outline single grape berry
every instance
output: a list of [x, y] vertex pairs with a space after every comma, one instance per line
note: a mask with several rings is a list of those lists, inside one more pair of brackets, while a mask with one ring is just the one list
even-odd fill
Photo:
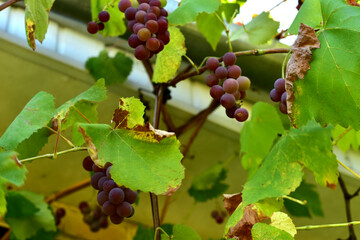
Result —
[[228, 77], [231, 78], [238, 79], [236, 78], [240, 77], [242, 72], [240, 67], [236, 65], [231, 65], [233, 66], [229, 66], [228, 69]]
[[159, 7], [155, 6], [150, 6], [150, 7], [147, 12], [150, 13], [154, 13], [158, 18], [160, 17], [161, 11]]
[[83, 201], [79, 203], [79, 207], [80, 211], [84, 214], [86, 214], [92, 211], [91, 210], [91, 209], [87, 202]]
[[285, 104], [286, 106], [287, 96], [287, 92], [285, 91], [281, 96], [281, 103]]
[[206, 61], [206, 66], [208, 70], [213, 71], [215, 71], [219, 66], [219, 62], [217, 58], [211, 57]]
[[58, 208], [55, 213], [55, 216], [59, 218], [63, 218], [66, 214], [66, 212], [64, 208]]
[[279, 102], [281, 99], [281, 95], [280, 93], [275, 90], [277, 89], [272, 89], [270, 92], [270, 97], [273, 102]]
[[145, 20], [146, 12], [141, 10], [139, 11], [137, 11], [135, 15], [135, 19], [138, 23], [142, 23], [146, 22], [143, 20]]
[[92, 167], [94, 163], [93, 162], [90, 156], [88, 156], [84, 158], [82, 163], [83, 167], [86, 171], [92, 171]]
[[146, 12], [149, 8], [151, 6], [147, 3], [142, 3], [138, 6], [138, 10], [141, 10]]
[[221, 105], [227, 109], [231, 108], [235, 105], [236, 101], [234, 96], [231, 94], [226, 93], [221, 97], [220, 101]]
[[287, 105], [281, 102], [279, 105], [279, 110], [284, 114], [288, 114], [287, 109]]
[[137, 35], [139, 39], [140, 40], [144, 42], [146, 42], [149, 38], [150, 40], [151, 35], [151, 31], [150, 33], [149, 29], [145, 28], [141, 28], [137, 33]]
[[213, 85], [218, 85], [219, 81], [219, 80], [214, 73], [207, 75], [206, 80], [206, 84], [210, 87], [215, 86]]
[[245, 91], [249, 89], [251, 84], [251, 83], [250, 79], [244, 76], [241, 76], [237, 78], [237, 80], [239, 84], [239, 91]]
[[120, 188], [116, 187], [117, 188], [114, 188], [110, 191], [108, 197], [109, 195], [109, 199], [112, 204], [117, 205], [123, 202], [125, 197], [124, 191]]
[[237, 91], [236, 92], [232, 94], [234, 96], [236, 100], [240, 100], [241, 98], [241, 92]]
[[149, 21], [150, 20], [158, 21], [157, 20], [157, 16], [153, 13], [147, 13], [145, 17], [145, 23]]
[[224, 53], [223, 60], [226, 66], [230, 66], [235, 64], [236, 60], [236, 55], [233, 53], [231, 52], [229, 52], [225, 54]]
[[132, 34], [128, 39], [128, 43], [130, 47], [135, 48], [140, 45], [142, 45], [142, 41], [140, 40], [139, 39], [137, 35], [136, 34]]
[[100, 207], [96, 207], [94, 211], [93, 212], [93, 219], [95, 220], [99, 220], [100, 219], [102, 215], [102, 211]]
[[223, 86], [223, 90], [227, 93], [233, 94], [234, 93], [238, 91], [239, 85], [238, 81], [232, 78], [228, 78], [228, 79], [224, 81]]
[[90, 225], [94, 220], [91, 213], [88, 213], [84, 215], [83, 220], [84, 222]]
[[100, 225], [98, 221], [94, 221], [92, 224], [91, 222], [90, 229], [92, 232], [98, 232], [100, 229]]
[[149, 20], [145, 23], [145, 27], [153, 34], [157, 33], [159, 29], [159, 26], [157, 21], [153, 20]]
[[103, 191], [102, 191], [98, 193], [97, 197], [97, 201], [100, 206], [102, 206], [105, 202], [109, 200], [108, 195], [109, 194], [107, 194]]
[[94, 34], [98, 32], [99, 30], [98, 24], [96, 22], [90, 21], [87, 26], [87, 30], [90, 34]]
[[99, 21], [104, 22], [108, 22], [110, 18], [110, 14], [106, 11], [101, 11], [98, 16], [99, 20]]
[[[225, 111], [227, 116], [230, 118], [235, 118], [235, 111], [238, 109], [236, 108], [238, 107], [234, 106], [231, 108], [225, 110], [227, 111]], [[218, 215], [218, 212], [217, 213]]]
[[214, 85], [216, 86], [211, 87], [210, 92], [211, 97], [216, 100], [219, 100], [225, 92], [224, 91], [222, 87], [218, 85]]
[[137, 14], [137, 9], [133, 7], [128, 7], [130, 8], [127, 8], [125, 12], [125, 16], [127, 20], [134, 20], [135, 18], [136, 12]]
[[168, 16], [168, 12], [163, 8], [161, 8], [161, 11], [160, 15], [166, 17]]
[[219, 215], [219, 216], [216, 217], [216, 222], [219, 224], [223, 223], [224, 219], [223, 217]]
[[219, 79], [223, 79], [227, 77], [228, 73], [227, 69], [225, 67], [221, 66], [219, 67], [215, 70], [215, 74]]
[[277, 79], [274, 83], [274, 87], [278, 93], [279, 92], [281, 95], [285, 90], [285, 80], [286, 79], [281, 78]]
[[98, 27], [99, 31], [102, 31], [105, 27], [104, 23], [100, 22], [99, 24], [98, 22]]
[[107, 195], [110, 191], [110, 190], [118, 186], [117, 185], [112, 179], [110, 180], [106, 180], [103, 185], [103, 190]]
[[150, 6], [156, 6], [160, 8], [161, 6], [161, 2], [158, 0], [152, 0], [149, 2]]
[[158, 33], [158, 39], [162, 41], [164, 41], [162, 42], [166, 45], [169, 43], [170, 39], [170, 35], [169, 31], [164, 32], [166, 33]]
[[124, 13], [126, 10], [127, 9], [132, 6], [131, 1], [129, 0], [121, 0], [119, 3], [118, 7], [120, 11]]
[[103, 211], [106, 215], [110, 216], [116, 213], [116, 206], [109, 201], [106, 201], [103, 205]]
[[248, 118], [248, 111], [244, 108], [238, 108], [235, 112], [235, 114], [234, 114], [237, 121], [242, 122], [246, 121]]
[[91, 178], [91, 184], [93, 187], [93, 188], [98, 190], [98, 182], [101, 177], [105, 176], [106, 175], [102, 172], [96, 172]]
[[213, 210], [211, 213], [211, 217], [213, 218], [217, 218], [215, 217], [219, 216], [219, 212], [216, 210]]
[[132, 212], [132, 207], [130, 203], [126, 202], [123, 202], [119, 204], [116, 209], [116, 212], [119, 216], [126, 217], [130, 216]]
[[240, 91], [241, 97], [240, 95], [240, 100], [244, 99], [246, 96], [246, 91]]
[[109, 179], [105, 176], [101, 177], [98, 181], [98, 190], [102, 191], [103, 190], [103, 186], [104, 182], [108, 180]]
[[137, 34], [140, 29], [145, 28], [145, 25], [141, 23], [136, 23], [135, 25], [134, 23], [133, 29], [135, 34]]
[[132, 191], [131, 189], [127, 188], [125, 190], [124, 188], [125, 197], [124, 201], [125, 201], [131, 204], [135, 203], [138, 195], [137, 191]]
[[134, 52], [135, 57], [139, 60], [145, 60], [149, 58], [150, 57], [150, 53], [148, 49], [143, 45], [139, 45], [139, 46], [135, 48], [135, 54]]
[[159, 26], [158, 32], [161, 33], [165, 33], [168, 29], [168, 25], [167, 21], [166, 21], [163, 19], [159, 19], [157, 22]]
[[110, 219], [113, 224], [120, 224], [123, 220], [124, 218], [116, 214], [114, 214], [110, 216]]
[[147, 49], [149, 49], [151, 51], [156, 51], [160, 46], [160, 41], [158, 39], [153, 37], [154, 38], [151, 38], [146, 41], [146, 45]]
[[108, 222], [107, 217], [102, 216], [99, 221], [100, 227], [103, 228], [107, 228], [108, 226]]

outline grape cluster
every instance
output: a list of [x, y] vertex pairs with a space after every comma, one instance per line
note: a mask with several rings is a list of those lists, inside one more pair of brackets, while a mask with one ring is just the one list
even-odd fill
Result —
[[228, 214], [224, 211], [213, 210], [211, 213], [211, 217], [219, 224], [223, 223], [224, 219], [227, 215]]
[[273, 102], [280, 102], [279, 107], [280, 111], [285, 114], [287, 114], [287, 102], [286, 104], [287, 97], [287, 93], [285, 89], [285, 79], [281, 78], [280, 78], [276, 80], [274, 84], [274, 90], [273, 88], [270, 92], [270, 97]]
[[100, 207], [96, 206], [94, 210], [91, 208], [87, 202], [83, 201], [84, 202], [80, 202], [79, 207], [80, 210], [83, 215], [83, 221], [88, 225], [89, 225], [91, 231], [94, 232], [98, 232], [101, 228], [105, 228], [104, 229], [108, 227], [108, 216], [104, 214]]
[[91, 158], [89, 156], [83, 159], [83, 166], [85, 170], [89, 171], [93, 171], [94, 173], [91, 179], [91, 184], [94, 189], [98, 190], [97, 201], [100, 206], [102, 206], [102, 210], [105, 215], [110, 216], [111, 223], [117, 224], [121, 223], [125, 217], [128, 218], [134, 216], [134, 209], [131, 204], [135, 203], [137, 196], [137, 192], [125, 187], [119, 187], [114, 181], [111, 177], [110, 168], [111, 170], [111, 163], [106, 163], [103, 169], [94, 164]]
[[137, 9], [133, 7], [130, 0], [121, 0], [118, 6], [121, 12], [125, 12], [125, 17], [128, 21], [128, 28], [132, 33], [128, 40], [129, 46], [135, 49], [134, 55], [139, 60], [147, 60], [164, 49], [164, 46], [168, 44], [170, 40], [170, 34], [168, 30], [168, 22], [167, 18], [168, 14], [166, 10], [161, 7], [161, 2], [158, 0], [138, 0], [139, 5]]
[[66, 214], [66, 212], [64, 208], [58, 208], [55, 212], [55, 222], [56, 226], [60, 225], [61, 221], [61, 220]]
[[220, 65], [219, 59], [213, 57], [209, 58], [206, 62], [206, 66], [208, 70], [213, 72], [206, 77], [206, 84], [211, 87], [210, 92], [211, 97], [216, 100], [220, 100], [221, 105], [226, 109], [226, 113], [229, 118], [235, 118], [237, 121], [242, 122], [246, 121], [248, 117], [248, 112], [245, 108], [241, 108], [241, 100], [246, 97], [246, 92], [249, 88], [251, 83], [249, 79], [245, 76], [241, 76], [242, 71], [239, 66], [235, 65], [236, 61], [236, 55], [231, 52], [227, 52], [223, 57], [223, 61], [225, 66]]
[[102, 31], [105, 27], [104, 23], [109, 21], [110, 17], [110, 14], [106, 11], [101, 11], [98, 16], [98, 21], [92, 21], [88, 22], [87, 29], [87, 31], [91, 34], [95, 34], [99, 31]]

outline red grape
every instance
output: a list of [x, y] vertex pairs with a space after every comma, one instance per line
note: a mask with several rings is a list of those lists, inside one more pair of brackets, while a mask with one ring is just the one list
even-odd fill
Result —
[[139, 45], [139, 46], [135, 48], [135, 54], [134, 52], [135, 57], [139, 60], [145, 60], [149, 58], [150, 56], [150, 54], [149, 49], [148, 51], [144, 45]]
[[112, 216], [111, 214], [110, 219], [113, 224], [120, 224], [123, 220], [124, 218], [120, 216], [119, 216], [116, 214], [113, 215]]
[[239, 84], [239, 91], [245, 91], [249, 89], [251, 84], [251, 83], [250, 79], [244, 76], [239, 76], [241, 77], [237, 78], [237, 80]]
[[146, 12], [149, 8], [151, 6], [147, 3], [142, 3], [138, 6], [138, 10], [141, 10]]
[[126, 202], [123, 202], [121, 203], [117, 206], [116, 211], [117, 215], [124, 217], [127, 217], [131, 215], [132, 211], [132, 207], [130, 203]]
[[238, 108], [235, 112], [235, 114], [234, 114], [237, 121], [242, 122], [246, 121], [248, 118], [248, 111], [244, 108]]
[[218, 85], [219, 81], [215, 74], [213, 73], [208, 75], [207, 74], [206, 80], [206, 84], [210, 87], [215, 86], [213, 85]]
[[140, 40], [144, 42], [148, 40], [149, 38], [150, 40], [151, 35], [151, 31], [150, 33], [149, 29], [145, 28], [141, 28], [137, 33], [137, 35], [139, 39]]
[[102, 31], [105, 27], [104, 23], [100, 22], [99, 24], [98, 22], [98, 27], [99, 31]]
[[231, 108], [235, 105], [236, 101], [234, 96], [231, 94], [226, 93], [221, 97], [220, 101], [221, 105], [227, 109]]
[[279, 105], [279, 108], [282, 113], [287, 114], [288, 114], [287, 109], [287, 105], [281, 102]]
[[136, 34], [133, 34], [129, 37], [128, 42], [129, 46], [133, 48], [135, 48], [140, 45], [142, 44], [142, 40], [141, 42]]
[[146, 12], [141, 10], [140, 11], [138, 10], [135, 15], [135, 20], [140, 23], [144, 23], [146, 21], [144, 21], [146, 14]]
[[125, 12], [127, 8], [131, 7], [132, 5], [130, 0], [121, 0], [119, 3], [118, 7], [121, 12]]
[[240, 67], [236, 65], [231, 65], [233, 66], [229, 66], [228, 69], [228, 77], [236, 79], [241, 76], [241, 72], [242, 72]]
[[121, 188], [115, 187], [117, 188], [113, 188], [109, 193], [108, 198], [109, 196], [109, 201], [115, 205], [117, 205], [122, 202], [124, 201], [125, 196], [124, 192]]
[[233, 93], [237, 92], [239, 87], [239, 83], [236, 80], [232, 78], [228, 78], [228, 79], [224, 81], [223, 86], [223, 90], [227, 93], [233, 94]]
[[223, 60], [226, 66], [230, 66], [235, 64], [236, 60], [236, 55], [234, 53], [230, 52], [226, 53], [223, 57]]
[[102, 192], [99, 192], [97, 196], [97, 200], [98, 204], [102, 206], [105, 202], [109, 200], [108, 196], [109, 195], [104, 192], [104, 191], [100, 191]]
[[134, 7], [128, 7], [130, 8], [126, 9], [125, 14], [126, 19], [129, 20], [135, 20], [135, 16], [137, 12], [137, 9]]
[[208, 70], [213, 71], [215, 71], [219, 66], [219, 62], [217, 58], [211, 57], [206, 61], [206, 66]]
[[83, 159], [83, 163], [81, 164], [83, 164], [83, 168], [88, 171], [92, 171], [92, 167], [94, 163], [93, 162], [90, 156], [88, 156]]
[[160, 46], [160, 41], [156, 38], [151, 38], [146, 41], [146, 45], [147, 49], [149, 49], [151, 51], [156, 51]]
[[219, 67], [215, 70], [215, 74], [219, 79], [223, 79], [227, 77], [228, 73], [227, 69], [225, 67], [221, 66]]
[[281, 95], [285, 90], [285, 80], [286, 79], [281, 78], [277, 79], [274, 83], [274, 87], [278, 93], [279, 92]]
[[105, 22], [109, 21], [110, 17], [110, 14], [106, 11], [101, 11], [98, 16], [99, 20], [99, 21], [104, 22]]
[[224, 91], [222, 87], [218, 85], [214, 85], [216, 86], [211, 87], [210, 92], [211, 97], [216, 100], [219, 100], [222, 96], [224, 93]]
[[281, 96], [281, 103], [285, 104], [286, 106], [287, 98], [287, 92], [285, 91]]
[[138, 195], [137, 191], [132, 191], [131, 189], [127, 188], [125, 190], [124, 188], [125, 197], [124, 201], [129, 202], [131, 204], [135, 203], [136, 200]]
[[158, 22], [154, 20], [148, 20], [145, 25], [146, 28], [153, 34], [158, 32], [159, 28]]
[[237, 111], [237, 107], [235, 106], [231, 107], [233, 108], [226, 109], [226, 115], [230, 118], [234, 118], [235, 116], [234, 117], [235, 113], [236, 109]]
[[169, 31], [164, 32], [166, 33], [159, 33], [158, 35], [158, 39], [162, 41], [163, 41], [164, 45], [167, 45], [169, 43], [170, 39], [170, 35]]
[[90, 21], [87, 26], [87, 30], [90, 34], [94, 34], [98, 32], [99, 28], [97, 23], [96, 22]]

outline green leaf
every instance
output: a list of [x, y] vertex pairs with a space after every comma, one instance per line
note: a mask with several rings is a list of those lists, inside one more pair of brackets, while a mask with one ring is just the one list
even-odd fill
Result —
[[323, 128], [314, 122], [310, 122], [307, 126], [305, 126], [300, 129], [293, 129], [287, 134], [280, 138], [268, 155], [259, 169], [255, 174], [252, 179], [245, 184], [243, 192], [243, 200], [247, 205], [258, 201], [265, 198], [274, 197], [280, 197], [288, 194], [296, 189], [301, 183], [303, 174], [302, 169], [302, 165], [313, 171], [316, 181], [323, 186], [333, 187], [337, 182], [337, 162], [336, 157], [332, 152], [331, 131], [331, 127]]
[[107, 6], [106, 11], [108, 11], [110, 15], [110, 19], [108, 22], [104, 23], [105, 27], [104, 30], [98, 32], [104, 36], [107, 37], [116, 37], [125, 33], [127, 28], [127, 25], [125, 25], [124, 18], [125, 14], [120, 11], [119, 12], [118, 5], [120, 0], [91, 0], [91, 12], [93, 21], [98, 19], [98, 14], [103, 10], [105, 6]]
[[195, 21], [197, 15], [203, 12], [210, 13], [214, 13], [219, 7], [221, 3], [220, 0], [182, 0], [179, 7], [168, 16], [169, 23], [175, 25], [182, 25]]
[[268, 41], [273, 39], [277, 34], [277, 30], [279, 27], [280, 23], [276, 21], [273, 20], [270, 16], [269, 12], [263, 12], [260, 14], [251, 20], [252, 21], [247, 24], [246, 24], [244, 28], [239, 28], [232, 33], [231, 37], [231, 41], [238, 39], [245, 31], [248, 34], [249, 40], [251, 43], [256, 45], [263, 44], [267, 43]]
[[318, 193], [315, 189], [315, 185], [311, 184], [309, 184], [303, 181], [300, 186], [296, 190], [296, 191], [291, 193], [290, 196], [296, 199], [303, 200], [301, 201], [306, 201], [306, 205], [298, 205], [300, 204], [294, 202], [287, 199], [284, 199], [284, 205], [287, 210], [291, 215], [299, 217], [311, 217], [310, 211], [313, 215], [319, 216], [323, 216], [324, 214], [321, 205], [320, 197]]
[[154, 236], [154, 229], [152, 228], [147, 228], [145, 227], [141, 224], [139, 224], [138, 228], [134, 237], [133, 240], [153, 240]]
[[258, 102], [253, 106], [252, 110], [251, 119], [245, 123], [243, 129], [241, 130], [240, 145], [240, 153], [243, 154], [242, 160], [242, 164], [245, 170], [249, 171], [248, 175], [248, 179], [250, 179], [256, 171], [266, 156], [269, 152], [274, 142], [278, 138], [278, 134], [282, 134], [284, 131], [284, 129], [280, 118], [274, 107], [266, 103]]
[[354, 129], [348, 130], [338, 125], [336, 125], [332, 133], [333, 139], [336, 139], [342, 134], [346, 131], [347, 131], [347, 133], [341, 137], [342, 138], [338, 140], [336, 146], [338, 146], [343, 152], [347, 152], [350, 148], [351, 147], [354, 151], [358, 151], [359, 150], [360, 142], [360, 131], [355, 131]]
[[280, 229], [270, 225], [268, 225], [264, 223], [256, 223], [253, 227], [251, 231], [252, 235], [254, 240], [294, 240], [294, 238], [288, 233]]
[[273, 213], [281, 210], [284, 202], [282, 198], [265, 198], [267, 199], [260, 200], [260, 201], [256, 203], [257, 208], [267, 216], [271, 216]]
[[277, 228], [289, 233], [293, 238], [296, 235], [297, 231], [295, 226], [291, 219], [286, 213], [280, 212], [274, 212], [271, 217], [271, 223], [270, 225]]
[[176, 224], [173, 228], [172, 240], [201, 240], [201, 238], [196, 231], [189, 227], [184, 225]]
[[7, 129], [0, 139], [0, 146], [8, 150], [14, 150], [19, 144], [33, 135], [37, 131], [42, 128], [46, 126], [50, 120], [54, 112], [54, 98], [52, 95], [45, 92], [39, 92], [30, 100], [24, 108]]
[[88, 59], [85, 66], [89, 71], [95, 80], [102, 78], [106, 79], [105, 80], [106, 86], [117, 83], [121, 83], [125, 82], [130, 73], [132, 69], [133, 63], [132, 59], [128, 57], [124, 54], [119, 52], [112, 58], [108, 56], [108, 51], [104, 50], [100, 52], [99, 57], [93, 57]]
[[184, 176], [184, 169], [181, 163], [182, 155], [179, 150], [180, 144], [176, 137], [171, 135], [164, 136], [162, 132], [155, 132], [145, 127], [141, 130], [113, 129], [108, 125], [102, 124], [81, 124], [79, 128], [82, 132], [86, 143], [88, 145], [90, 154], [97, 164], [102, 166], [107, 162], [113, 163], [111, 170], [111, 174], [113, 179], [117, 184], [125, 186], [134, 190], [140, 190], [146, 192], [152, 192], [158, 194], [162, 194], [175, 189], [179, 187]]
[[223, 0], [222, 1], [222, 3], [219, 9], [219, 11], [223, 17], [224, 18], [226, 19], [227, 23], [230, 23], [232, 17], [235, 11], [237, 11], [239, 14], [240, 8], [240, 4], [242, 4], [246, 1], [236, 1], [235, 3], [233, 2], [229, 2], [227, 1], [223, 2]]
[[188, 191], [189, 195], [193, 197], [198, 202], [204, 202], [210, 199], [215, 198], [223, 194], [227, 190], [229, 186], [222, 181], [226, 179], [227, 170], [222, 163], [217, 163], [217, 164], [209, 168], [197, 176], [193, 178], [192, 184]]
[[66, 120], [67, 121], [62, 128], [63, 130], [75, 123], [70, 120], [76, 121], [73, 119], [79, 119], [79, 116], [71, 116], [80, 114], [76, 111], [69, 111], [72, 109], [74, 110], [74, 106], [82, 106], [82, 110], [87, 109], [89, 110], [90, 114], [94, 112], [91, 110], [92, 104], [84, 104], [76, 105], [80, 102], [85, 102], [96, 103], [102, 101], [106, 99], [106, 89], [104, 79], [100, 79], [90, 88], [76, 97], [68, 101], [56, 109], [54, 116], [62, 121]]
[[25, 0], [25, 22], [26, 34], [29, 46], [35, 51], [36, 45], [35, 39], [39, 40], [41, 43], [44, 39], [48, 28], [49, 18], [49, 13], [52, 6], [55, 0]]
[[313, 51], [312, 61], [310, 64], [311, 69], [306, 73], [304, 80], [294, 81], [294, 101], [291, 109], [292, 111], [291, 117], [295, 125], [299, 127], [307, 123], [309, 120], [314, 118], [323, 125], [331, 124], [346, 127], [351, 126], [356, 130], [360, 130], [360, 85], [359, 81], [360, 70], [359, 66], [360, 58], [360, 49], [357, 42], [360, 38], [360, 8], [348, 5], [344, 0], [332, 0], [334, 1], [321, 0], [321, 9], [323, 17], [323, 29], [317, 32], [319, 40], [321, 44], [321, 48]]
[[220, 20], [217, 18], [215, 14], [214, 14], [203, 13], [199, 14], [196, 20], [197, 26], [199, 30], [205, 37], [207, 41], [211, 46], [214, 51], [215, 51], [218, 44], [221, 38], [224, 27]]
[[33, 133], [30, 137], [22, 142], [17, 146], [15, 150], [18, 154], [18, 159], [23, 159], [33, 157], [37, 155], [48, 141], [49, 136], [51, 135], [51, 131], [46, 128], [42, 128], [37, 131], [37, 132]]
[[120, 100], [119, 108], [115, 110], [112, 121], [115, 123], [115, 128], [125, 128], [132, 129], [139, 125], [141, 126], [144, 125], [144, 120], [143, 116], [145, 109], [145, 107], [142, 102], [138, 99], [134, 97], [129, 97], [131, 98], [120, 98], [119, 102]]
[[[37, 235], [39, 231], [52, 232], [58, 231], [55, 225], [55, 221], [54, 216], [48, 204], [44, 202], [44, 196], [32, 192], [24, 191], [10, 191], [7, 197], [7, 201], [9, 206], [8, 211], [5, 216], [5, 221], [9, 224], [11, 228], [13, 233], [17, 240], [25, 240]], [[43, 240], [51, 240], [54, 238], [40, 238]], [[25, 209], [31, 205], [32, 211]], [[25, 201], [28, 204], [22, 205]], [[26, 213], [26, 216], [22, 215], [22, 213]], [[37, 211], [33, 210], [37, 209]]]
[[185, 38], [179, 29], [175, 27], [169, 27], [170, 37], [171, 35], [171, 40], [168, 45], [165, 46], [164, 50], [160, 52], [157, 56], [156, 62], [154, 70], [154, 73], [152, 81], [155, 83], [165, 83], [169, 81], [175, 74], [179, 68], [181, 63], [181, 57], [186, 54]]
[[16, 159], [16, 153], [11, 151], [7, 151], [9, 152], [1, 152], [0, 155], [0, 216], [4, 215], [6, 211], [6, 201], [5, 197], [6, 193], [6, 188], [5, 188], [7, 183], [11, 183], [14, 184], [19, 187], [24, 184], [26, 177], [27, 170], [25, 166], [19, 164]]
[[286, 35], [290, 34], [294, 34], [297, 35], [301, 23], [303, 23], [309, 26], [314, 28], [319, 27], [322, 21], [322, 16], [320, 0], [306, 0], [301, 7], [296, 17], [288, 30], [287, 29]]

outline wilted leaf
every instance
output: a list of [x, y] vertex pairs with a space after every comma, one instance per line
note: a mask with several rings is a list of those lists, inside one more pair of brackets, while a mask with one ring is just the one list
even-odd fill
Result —
[[240, 204], [241, 204], [242, 200], [242, 193], [237, 193], [235, 194], [224, 194], [224, 198], [223, 200], [224, 204], [224, 208], [226, 209], [229, 214], [230, 215], [234, 214], [233, 213]]
[[130, 97], [132, 98], [120, 98], [119, 103], [119, 108], [116, 109], [113, 115], [113, 119], [112, 120], [115, 124], [115, 128], [124, 128], [131, 129], [137, 126], [138, 125], [144, 125], [143, 112], [144, 114], [145, 108], [145, 107], [140, 100], [134, 97]]

